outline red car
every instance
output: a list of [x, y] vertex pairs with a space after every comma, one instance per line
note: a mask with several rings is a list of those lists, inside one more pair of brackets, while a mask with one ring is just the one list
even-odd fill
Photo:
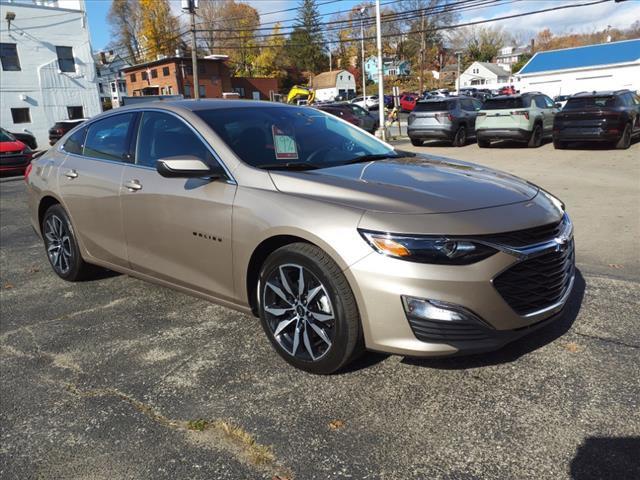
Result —
[[33, 152], [29, 147], [17, 139], [10, 133], [0, 127], [0, 173], [23, 173], [32, 160]]
[[415, 107], [416, 103], [419, 98], [418, 94], [407, 93], [400, 96], [400, 106], [402, 111], [407, 111], [412, 112]]
[[516, 94], [516, 90], [514, 86], [512, 85], [508, 86], [506, 86], [501, 88], [499, 91], [499, 95], [514, 95]]

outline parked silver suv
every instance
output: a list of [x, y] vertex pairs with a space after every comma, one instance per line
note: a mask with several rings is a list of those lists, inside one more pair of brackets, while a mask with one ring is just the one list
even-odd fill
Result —
[[462, 96], [460, 97], [436, 98], [418, 102], [408, 118], [408, 134], [414, 146], [421, 146], [424, 140], [438, 139], [450, 141], [455, 146], [464, 146], [469, 138], [475, 135], [475, 127], [477, 112], [481, 109], [482, 103], [475, 98]]

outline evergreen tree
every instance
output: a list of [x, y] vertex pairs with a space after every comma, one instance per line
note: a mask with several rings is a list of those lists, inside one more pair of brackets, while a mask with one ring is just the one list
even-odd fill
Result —
[[294, 30], [290, 36], [288, 48], [292, 62], [300, 69], [310, 71], [316, 73], [320, 73], [328, 68], [328, 60], [326, 56], [323, 52], [323, 43], [324, 39], [320, 24], [320, 15], [317, 6], [316, 0], [301, 0], [298, 11], [299, 19], [295, 26]]

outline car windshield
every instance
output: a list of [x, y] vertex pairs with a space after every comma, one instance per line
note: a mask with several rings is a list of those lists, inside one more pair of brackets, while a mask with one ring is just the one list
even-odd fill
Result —
[[315, 109], [295, 107], [275, 106], [255, 108], [224, 108], [198, 111], [194, 112], [204, 120], [241, 160], [249, 165], [260, 168], [294, 167], [321, 168], [351, 163], [359, 158], [391, 156], [397, 156], [392, 148], [357, 128]]
[[4, 130], [0, 130], [0, 142], [12, 142], [16, 140], [10, 133]]
[[450, 102], [446, 101], [429, 101], [425, 102], [417, 102], [413, 112], [429, 112], [444, 111], [448, 111]]
[[503, 109], [524, 108], [528, 108], [529, 104], [529, 101], [523, 97], [506, 97], [502, 98], [494, 98], [486, 100], [482, 107], [482, 110], [498, 110]]
[[594, 96], [592, 97], [583, 97], [573, 98], [569, 99], [563, 110], [581, 109], [590, 108], [613, 107], [617, 105], [616, 96]]

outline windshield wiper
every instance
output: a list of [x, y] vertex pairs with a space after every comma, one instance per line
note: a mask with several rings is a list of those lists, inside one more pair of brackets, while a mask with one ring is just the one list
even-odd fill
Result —
[[409, 156], [415, 156], [415, 154], [408, 152], [392, 152], [394, 153], [381, 154], [377, 154], [363, 155], [347, 161], [342, 164], [349, 164], [364, 163], [366, 162], [380, 160], [396, 158], [401, 158]]
[[270, 170], [296, 170], [300, 171], [317, 169], [322, 167], [317, 165], [306, 163], [301, 163], [289, 162], [287, 163], [275, 163], [258, 165], [257, 167], [261, 169]]

